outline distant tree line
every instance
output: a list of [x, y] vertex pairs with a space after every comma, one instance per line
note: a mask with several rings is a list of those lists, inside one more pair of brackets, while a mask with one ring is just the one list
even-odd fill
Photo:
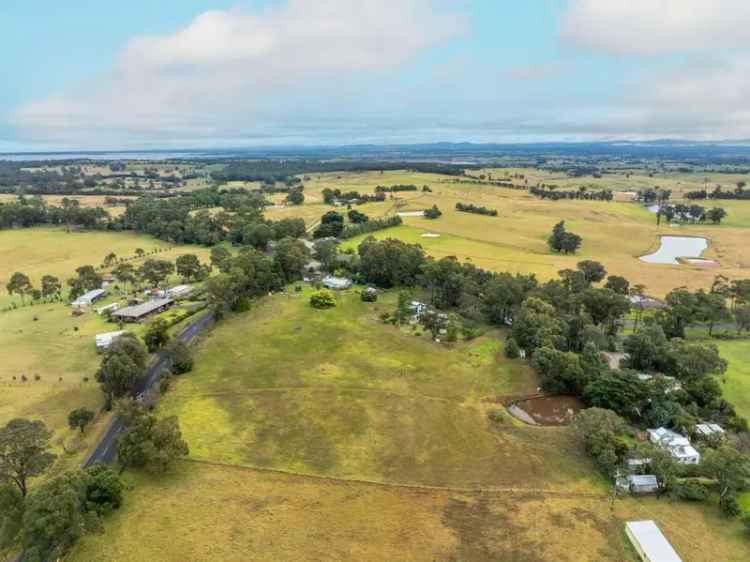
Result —
[[338, 172], [360, 172], [373, 171], [378, 172], [408, 169], [416, 172], [452, 175], [463, 175], [466, 166], [461, 166], [429, 162], [403, 162], [361, 161], [328, 161], [309, 159], [284, 159], [274, 160], [270, 159], [248, 160], [229, 160], [222, 170], [212, 172], [211, 177], [218, 182], [241, 181], [285, 181], [291, 177], [303, 174]]
[[380, 185], [376, 186], [375, 191], [377, 193], [385, 193], [418, 191], [418, 186], [411, 184], [398, 184], [389, 186]]
[[345, 203], [362, 203], [384, 201], [385, 199], [385, 192], [378, 192], [374, 194], [361, 194], [357, 191], [343, 192], [339, 189], [323, 188], [322, 193], [325, 204], [332, 204], [338, 201]]
[[702, 206], [694, 204], [690, 205], [680, 204], [675, 205], [668, 205], [660, 206], [657, 212], [657, 222], [660, 222], [660, 218], [663, 217], [670, 222], [675, 221], [695, 223], [701, 223], [709, 221], [715, 224], [720, 224], [723, 219], [728, 215], [725, 209], [718, 207], [708, 209]]
[[576, 190], [558, 190], [535, 186], [530, 188], [529, 192], [535, 196], [542, 199], [557, 200], [583, 200], [606, 201], [612, 201], [614, 196], [613, 191], [609, 189], [593, 190], [588, 190], [584, 185]]
[[736, 190], [730, 191], [725, 191], [718, 185], [713, 191], [701, 190], [693, 191], [686, 193], [685, 197], [694, 200], [714, 199], [723, 200], [750, 200], [750, 190], [745, 189], [747, 183], [743, 182], [738, 182]]
[[464, 203], [458, 202], [455, 206], [456, 211], [478, 214], [496, 217], [498, 213], [497, 214], [497, 210], [488, 208], [483, 206], [477, 206], [473, 204], [469, 203]]

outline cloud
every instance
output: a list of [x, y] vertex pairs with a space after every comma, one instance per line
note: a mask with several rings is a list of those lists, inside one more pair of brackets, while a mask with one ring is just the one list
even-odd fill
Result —
[[79, 144], [140, 142], [144, 139], [190, 143], [193, 139], [222, 137], [229, 139], [273, 135], [268, 123], [293, 117], [319, 119], [323, 115], [302, 115], [308, 111], [332, 109], [346, 96], [348, 105], [358, 104], [352, 96], [363, 93], [359, 82], [398, 68], [425, 50], [461, 34], [467, 26], [463, 16], [444, 7], [442, 0], [290, 0], [282, 6], [254, 14], [235, 10], [205, 12], [172, 34], [135, 37], [123, 48], [109, 70], [71, 91], [61, 92], [22, 105], [11, 116], [21, 138]]
[[561, 62], [555, 61], [555, 62], [535, 64], [511, 67], [503, 73], [503, 77], [510, 80], [516, 80], [523, 81], [544, 79], [562, 70], [564, 66]]
[[561, 37], [564, 43], [595, 51], [618, 55], [660, 55], [672, 53], [702, 51], [745, 46], [750, 39], [750, 3], [746, 0], [572, 0], [561, 20]]

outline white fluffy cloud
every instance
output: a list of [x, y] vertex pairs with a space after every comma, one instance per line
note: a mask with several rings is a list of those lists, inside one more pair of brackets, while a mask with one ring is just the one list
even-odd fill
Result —
[[440, 0], [289, 0], [284, 6], [253, 14], [237, 11], [211, 11], [201, 14], [183, 28], [171, 34], [135, 37], [126, 45], [108, 71], [73, 90], [59, 93], [22, 105], [12, 117], [22, 138], [84, 144], [95, 142], [121, 144], [146, 138], [188, 143], [199, 138], [251, 138], [271, 134], [260, 129], [265, 118], [295, 115], [304, 108], [293, 106], [294, 99], [306, 105], [310, 96], [322, 109], [335, 103], [360, 77], [385, 72], [407, 62], [423, 50], [460, 34], [466, 26], [461, 15], [442, 8]]
[[746, 0], [572, 0], [561, 21], [561, 37], [565, 42], [587, 49], [621, 55], [657, 55], [677, 52], [711, 50], [745, 46], [750, 40], [750, 2]]

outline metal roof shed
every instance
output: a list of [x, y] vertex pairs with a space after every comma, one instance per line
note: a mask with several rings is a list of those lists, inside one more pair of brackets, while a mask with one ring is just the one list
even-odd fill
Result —
[[682, 562], [681, 559], [653, 520], [647, 520], [643, 521], [631, 521], [626, 523], [626, 534], [643, 562]]

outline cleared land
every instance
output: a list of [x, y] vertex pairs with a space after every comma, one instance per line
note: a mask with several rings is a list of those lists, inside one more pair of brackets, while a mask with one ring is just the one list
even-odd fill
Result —
[[[138, 247], [148, 253], [157, 251], [156, 255], [146, 255], [143, 259], [154, 257], [161, 259], [172, 260], [185, 253], [194, 253], [202, 260], [207, 260], [210, 252], [207, 248], [196, 246], [179, 246], [155, 239], [149, 236], [125, 232], [91, 231], [74, 230], [69, 232], [64, 228], [50, 227], [37, 227], [28, 229], [0, 230], [0, 305], [8, 302], [5, 285], [12, 274], [17, 271], [27, 274], [31, 279], [33, 284], [38, 287], [42, 276], [46, 274], [54, 275], [64, 280], [75, 275], [75, 268], [84, 265], [98, 266], [109, 253], [113, 252], [120, 258], [133, 258]], [[137, 266], [143, 261], [134, 259], [130, 262]]]
[[717, 342], [722, 357], [729, 362], [728, 370], [723, 378], [723, 390], [725, 398], [735, 406], [739, 414], [750, 419], [750, 340], [734, 340]]
[[[725, 226], [695, 225], [674, 228], [667, 225], [656, 226], [655, 215], [637, 203], [621, 201], [607, 202], [569, 200], [555, 201], [541, 200], [523, 191], [502, 188], [479, 182], [459, 183], [455, 177], [402, 171], [313, 175], [305, 184], [306, 203], [301, 206], [268, 211], [268, 217], [302, 216], [309, 225], [333, 207], [319, 202], [324, 187], [371, 194], [377, 185], [411, 184], [431, 186], [432, 192], [397, 192], [384, 203], [362, 205], [359, 210], [377, 217], [399, 211], [423, 210], [436, 204], [444, 214], [438, 220], [431, 220], [419, 217], [404, 217], [404, 227], [376, 232], [375, 237], [397, 237], [422, 244], [428, 252], [437, 257], [453, 255], [492, 270], [533, 273], [542, 279], [552, 278], [560, 269], [574, 267], [582, 258], [602, 261], [611, 273], [624, 276], [633, 282], [645, 284], [650, 292], [659, 297], [676, 286], [707, 287], [718, 272], [731, 277], [746, 277], [750, 268], [750, 258], [746, 250], [746, 224], [750, 222], [750, 202], [740, 201], [725, 205], [731, 215]], [[719, 261], [720, 267], [707, 268], [698, 266], [645, 264], [637, 258], [658, 247], [658, 237], [663, 234], [680, 234], [709, 237], [710, 243], [705, 256]], [[564, 219], [568, 228], [584, 238], [583, 246], [576, 256], [552, 254], [545, 242], [553, 226]], [[497, 218], [454, 211], [456, 202], [472, 203], [498, 210]], [[345, 246], [357, 246], [362, 237], [346, 241]], [[653, 186], [661, 178], [648, 178]], [[439, 234], [439, 237], [423, 237], [426, 233]]]
[[[316, 312], [307, 305], [307, 291], [265, 298], [253, 311], [228, 318], [201, 342], [195, 370], [179, 379], [159, 407], [159, 415], [179, 414], [183, 432], [191, 447], [191, 461], [180, 461], [170, 475], [127, 474], [134, 484], [123, 510], [108, 518], [104, 534], [86, 536], [70, 557], [77, 561], [291, 560], [518, 561], [636, 561], [621, 533], [625, 520], [654, 517], [686, 561], [745, 560], [750, 553], [741, 525], [721, 518], [716, 507], [651, 499], [617, 501], [611, 510], [609, 491], [566, 428], [527, 427], [509, 418], [491, 425], [486, 416], [489, 397], [535, 391], [536, 379], [523, 362], [503, 359], [496, 332], [447, 348], [424, 336], [380, 323], [378, 314], [393, 307], [394, 295], [382, 295], [377, 305], [361, 303], [354, 293], [340, 295], [337, 309]], [[181, 527], [180, 540], [174, 541], [174, 526]]]

